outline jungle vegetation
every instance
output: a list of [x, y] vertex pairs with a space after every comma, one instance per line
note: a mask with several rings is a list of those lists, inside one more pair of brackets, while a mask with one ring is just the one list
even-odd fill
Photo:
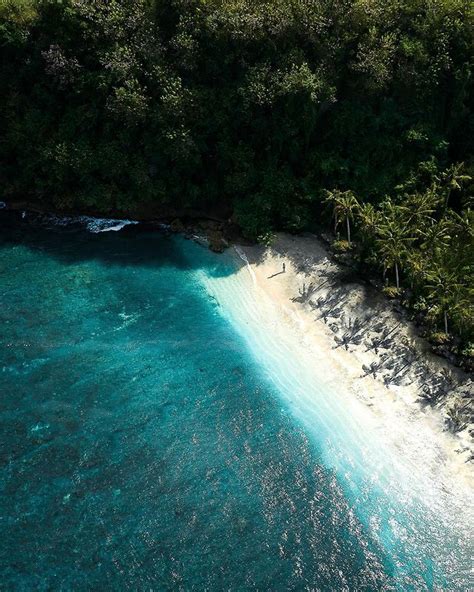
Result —
[[472, 293], [474, 261], [472, 195], [474, 118], [473, 113], [473, 50], [474, 10], [471, 0], [68, 0], [0, 0], [0, 178], [3, 200], [26, 199], [50, 208], [131, 215], [138, 209], [187, 208], [230, 214], [247, 236], [265, 241], [276, 229], [297, 232], [334, 224], [340, 249], [347, 248], [385, 275], [394, 294], [404, 290], [412, 307], [423, 314], [436, 332], [458, 334], [467, 348], [474, 337]]

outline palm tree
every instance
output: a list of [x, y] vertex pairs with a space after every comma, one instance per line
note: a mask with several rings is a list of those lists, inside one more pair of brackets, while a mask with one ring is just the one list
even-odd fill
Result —
[[408, 253], [406, 261], [407, 270], [411, 285], [411, 289], [422, 287], [424, 285], [426, 278], [428, 263], [427, 259], [424, 253], [417, 249], [413, 249]]
[[341, 191], [336, 189], [335, 190], [327, 192], [327, 197], [325, 201], [333, 205], [333, 210], [335, 225], [335, 232], [339, 223], [345, 220], [346, 224], [347, 238], [350, 247], [351, 245], [351, 232], [350, 221], [359, 207], [359, 203], [353, 192], [349, 190], [345, 191]]
[[406, 226], [403, 222], [403, 217], [396, 213], [398, 208], [389, 202], [387, 202], [386, 211], [383, 221], [378, 230], [378, 237], [376, 241], [377, 248], [383, 260], [385, 269], [393, 268], [395, 272], [396, 284], [397, 289], [401, 288], [399, 275], [401, 264], [406, 258], [408, 253], [408, 249], [414, 239], [409, 233]]
[[361, 204], [357, 211], [357, 217], [361, 228], [364, 232], [364, 235], [367, 236], [374, 237], [375, 236], [381, 220], [381, 216], [379, 211], [375, 209], [371, 203], [365, 203]]
[[432, 225], [435, 221], [433, 215], [440, 203], [440, 198], [437, 187], [433, 186], [423, 193], [416, 193], [407, 195], [403, 205], [397, 206], [398, 211], [406, 218], [406, 224], [412, 228], [416, 234], [428, 226]]
[[456, 232], [457, 237], [459, 235], [470, 244], [474, 241], [474, 211], [469, 208], [464, 210], [459, 214], [457, 212], [451, 211], [448, 219], [453, 228]]
[[458, 163], [452, 165], [438, 177], [438, 179], [444, 188], [445, 197], [444, 208], [444, 212], [447, 209], [452, 191], [461, 189], [463, 184], [470, 181], [472, 178], [468, 175], [463, 173], [464, 167], [464, 163]]
[[443, 317], [444, 325], [444, 332], [449, 335], [448, 318], [449, 316], [469, 305], [469, 301], [465, 295], [465, 287], [459, 281], [455, 273], [449, 271], [439, 264], [435, 262], [432, 269], [428, 274], [428, 279], [429, 299], [435, 303]]
[[446, 250], [449, 246], [451, 241], [451, 237], [453, 230], [453, 226], [452, 221], [446, 218], [442, 218], [442, 219], [426, 228], [421, 228], [419, 232], [421, 236], [421, 247], [424, 252], [432, 252], [432, 253]]
[[374, 251], [374, 241], [382, 219], [380, 211], [374, 207], [374, 205], [370, 203], [362, 203], [356, 213], [356, 223], [359, 230], [358, 236], [359, 236], [361, 244], [361, 250], [360, 255], [362, 260], [364, 260], [373, 257]]

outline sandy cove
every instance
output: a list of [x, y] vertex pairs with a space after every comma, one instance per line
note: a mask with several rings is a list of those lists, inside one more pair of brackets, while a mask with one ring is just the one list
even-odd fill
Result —
[[[348, 278], [346, 269], [332, 260], [321, 242], [312, 235], [296, 237], [279, 233], [271, 247], [240, 246], [235, 249], [249, 263], [238, 273], [252, 273], [256, 299], [270, 298], [277, 313], [276, 322], [297, 333], [315, 359], [323, 359], [328, 375], [335, 376], [349, 396], [357, 397], [384, 431], [384, 439], [400, 450], [410, 449], [422, 463], [431, 463], [433, 473], [445, 482], [463, 484], [470, 489], [474, 483], [472, 467], [473, 448], [470, 434], [473, 424], [455, 432], [449, 419], [449, 411], [455, 409], [467, 416], [472, 408], [472, 380], [464, 373], [430, 352], [426, 341], [418, 337], [414, 327], [400, 310], [373, 288]], [[420, 442], [425, 442], [427, 453], [420, 449]]]

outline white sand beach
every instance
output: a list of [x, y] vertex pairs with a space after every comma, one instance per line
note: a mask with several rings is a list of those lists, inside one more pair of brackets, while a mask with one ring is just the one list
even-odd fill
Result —
[[[403, 456], [400, 461], [410, 463], [413, 470], [421, 468], [448, 487], [472, 488], [472, 439], [469, 434], [472, 425], [454, 433], [447, 429], [446, 417], [450, 407], [468, 399], [467, 395], [473, 384], [466, 375], [429, 351], [428, 344], [416, 335], [414, 328], [390, 302], [371, 287], [354, 281], [344, 282], [339, 277], [342, 268], [333, 262], [321, 242], [314, 236], [295, 237], [280, 233], [271, 247], [240, 246], [235, 249], [247, 263], [238, 273], [251, 275], [252, 300], [257, 305], [258, 323], [271, 323], [275, 339], [286, 339], [289, 334], [299, 343], [308, 363], [316, 365], [321, 380], [337, 386], [360, 430], [369, 425], [381, 435], [381, 439], [392, 449], [399, 449]], [[424, 392], [433, 393], [438, 389], [441, 394], [435, 406], [424, 404], [420, 397]]]

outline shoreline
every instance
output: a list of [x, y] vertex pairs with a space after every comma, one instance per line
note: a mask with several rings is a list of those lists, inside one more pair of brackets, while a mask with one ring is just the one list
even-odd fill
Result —
[[[246, 487], [242, 499], [245, 504], [249, 490], [246, 475], [256, 475], [252, 486], [266, 520], [274, 520], [284, 535], [289, 518], [280, 519], [282, 504], [296, 520], [294, 534], [310, 541], [322, 518], [340, 519], [367, 547], [387, 559], [387, 572], [398, 585], [432, 580], [432, 572], [426, 567], [425, 558], [436, 568], [436, 581], [457, 589], [457, 583], [468, 581], [472, 492], [470, 465], [454, 452], [460, 437], [442, 436], [441, 414], [426, 409], [420, 418], [402, 398], [398, 385], [386, 387], [381, 376], [360, 378], [362, 360], [357, 357], [357, 342], [339, 345], [333, 337], [343, 335], [346, 322], [355, 328], [357, 318], [377, 309], [377, 300], [372, 303], [370, 287], [354, 283], [353, 278], [341, 277], [322, 243], [313, 237], [281, 235], [272, 247], [236, 246], [220, 258], [206, 252], [194, 241], [185, 241], [180, 232], [170, 238], [135, 234], [134, 227], [121, 239], [114, 236], [113, 225], [111, 238], [93, 237], [93, 251], [85, 250], [94, 267], [75, 270], [87, 283], [79, 293], [77, 321], [80, 327], [91, 302], [101, 314], [119, 313], [119, 328], [125, 327], [124, 318], [140, 318], [146, 307], [151, 316], [135, 332], [109, 344], [109, 331], [98, 331], [100, 343], [122, 351], [121, 344], [137, 338], [138, 354], [150, 355], [150, 369], [163, 353], [161, 346], [147, 345], [151, 334], [160, 341], [161, 332], [155, 307], [162, 309], [163, 296], [171, 319], [182, 311], [186, 320], [170, 338], [164, 333], [163, 347], [178, 344], [178, 356], [189, 346], [199, 355], [190, 370], [190, 382], [183, 383], [183, 402], [210, 400], [216, 411], [209, 426], [223, 426], [219, 433], [210, 432], [209, 446], [221, 446], [230, 453], [217, 467], [224, 470], [222, 488], [227, 500], [229, 474]], [[120, 277], [120, 286], [130, 284], [131, 296], [150, 282], [147, 300], [132, 298], [136, 305], [129, 310], [125, 299], [116, 307], [115, 289], [106, 297], [112, 307], [101, 305], [102, 287]], [[141, 405], [141, 393], [155, 401], [153, 389], [161, 387], [146, 371], [145, 381], [137, 389], [125, 380], [126, 398]], [[162, 264], [161, 249], [171, 255], [165, 277], [171, 292], [154, 283], [155, 272]], [[220, 355], [207, 370], [200, 350], [218, 342]], [[189, 306], [188, 289], [174, 283], [174, 274], [178, 272], [200, 302], [197, 315]], [[166, 357], [166, 391], [174, 391], [176, 365]], [[193, 409], [189, 416], [189, 442], [194, 446], [199, 437]], [[132, 248], [132, 276], [121, 265], [120, 253]], [[50, 239], [68, 254], [67, 236], [60, 231]], [[51, 257], [55, 276], [64, 273], [62, 257]], [[18, 239], [21, 254], [26, 226], [12, 233], [13, 244]], [[205, 385], [204, 398], [194, 396], [194, 378]], [[226, 322], [216, 319], [219, 331], [207, 340], [207, 331], [215, 326], [211, 316], [223, 316]], [[38, 252], [41, 261], [50, 254], [49, 237], [45, 236], [46, 253]], [[22, 257], [36, 267], [36, 254], [22, 253]], [[285, 466], [295, 458], [295, 471], [286, 477]], [[359, 314], [354, 297], [364, 290]], [[64, 299], [66, 315], [71, 309], [69, 290]], [[189, 334], [187, 330], [198, 318], [204, 322]], [[107, 269], [103, 269], [101, 247], [110, 254], [104, 259]], [[110, 317], [103, 316], [104, 329], [110, 329]], [[78, 245], [88, 241], [81, 228]], [[54, 307], [51, 328], [60, 316]], [[323, 497], [331, 513], [321, 512]], [[184, 297], [174, 309], [176, 292]], [[86, 344], [93, 327], [86, 325]], [[208, 446], [200, 457], [206, 465]], [[11, 269], [14, 274], [17, 260], [14, 254]], [[222, 411], [222, 404], [229, 404], [229, 414]], [[128, 364], [137, 360], [133, 349]], [[300, 520], [310, 528], [300, 531]], [[305, 506], [295, 505], [300, 495]], [[340, 324], [339, 332], [333, 332], [333, 324]], [[32, 236], [31, 247], [40, 246]], [[384, 308], [392, 305], [383, 297]], [[249, 472], [242, 466], [249, 459]], [[111, 392], [105, 380], [104, 393]], [[327, 481], [331, 488], [318, 487]], [[364, 333], [362, 343], [372, 335]], [[31, 246], [25, 235], [25, 248]], [[62, 498], [70, 500], [66, 490]]]
[[[370, 286], [363, 285], [352, 278], [344, 279], [344, 268], [332, 261], [322, 242], [312, 235], [296, 237], [279, 233], [271, 247], [241, 245], [235, 247], [237, 254], [246, 264], [238, 273], [250, 273], [256, 294], [271, 300], [277, 317], [274, 322], [298, 336], [305, 349], [315, 358], [323, 359], [327, 375], [336, 376], [343, 389], [362, 403], [375, 425], [384, 430], [384, 439], [397, 448], [412, 447], [421, 462], [431, 463], [433, 470], [447, 471], [447, 480], [458, 484], [461, 479], [470, 489], [474, 484], [472, 465], [474, 446], [469, 432], [473, 427], [472, 423], [457, 432], [449, 432], [448, 412], [470, 404], [465, 393], [472, 393], [472, 381], [466, 373], [430, 352], [427, 342], [418, 336], [413, 325], [385, 298]], [[436, 463], [442, 457], [444, 466], [436, 467], [432, 455], [416, 449], [423, 437], [426, 441], [426, 448], [438, 449]]]
[[[145, 217], [141, 216], [126, 218], [119, 214], [113, 217], [105, 217], [91, 211], [80, 214], [72, 212], [68, 213], [32, 207], [26, 202], [12, 202], [8, 203], [0, 201], [0, 211], [9, 212], [21, 218], [30, 215], [39, 217], [33, 224], [51, 223], [62, 227], [64, 219], [70, 223], [82, 223], [89, 231], [98, 232], [123, 229], [127, 226], [134, 226], [137, 231], [156, 231], [181, 235], [216, 253], [222, 253], [232, 246], [258, 247], [258, 244], [243, 237], [238, 226], [230, 219], [217, 218], [207, 214], [190, 211], [172, 216]], [[423, 349], [448, 362], [448, 368], [459, 368], [466, 374], [472, 377], [472, 360], [465, 358], [450, 347], [433, 344], [418, 328], [414, 332], [419, 340], [423, 342]], [[347, 266], [347, 272], [353, 274], [357, 282], [368, 284], [380, 295], [382, 286], [371, 270], [367, 270], [369, 276], [364, 279], [360, 271], [355, 269], [349, 261], [337, 263], [342, 268]], [[297, 237], [312, 236], [317, 239], [328, 256], [335, 260], [336, 258], [330, 247], [331, 238], [322, 233], [317, 235], [304, 232]], [[409, 309], [399, 304], [399, 309], [407, 314]], [[384, 295], [384, 300], [390, 307], [390, 299]], [[422, 321], [420, 327], [426, 329]], [[98, 226], [91, 230], [90, 226]], [[474, 391], [470, 397], [474, 398]]]
[[[313, 351], [314, 356], [324, 357], [328, 370], [338, 377], [346, 390], [387, 429], [397, 421], [397, 434], [401, 431], [400, 420], [404, 420], [409, 431], [424, 429], [428, 439], [437, 445], [449, 468], [468, 482], [471, 488], [474, 484], [472, 462], [474, 458], [474, 443], [470, 433], [474, 427], [472, 422], [456, 433], [451, 433], [446, 422], [449, 410], [467, 406], [467, 416], [472, 410], [472, 381], [467, 374], [446, 360], [432, 353], [428, 342], [419, 336], [402, 309], [395, 306], [374, 287], [363, 283], [341, 264], [334, 262], [323, 241], [312, 234], [296, 236], [279, 233], [271, 247], [233, 242], [233, 246], [241, 260], [248, 264], [236, 273], [250, 273], [255, 289], [274, 304], [276, 320], [285, 330], [298, 334], [307, 349]], [[205, 247], [210, 247], [205, 233], [197, 235], [190, 233], [187, 237]], [[425, 392], [427, 386], [431, 397], [441, 394], [436, 401], [429, 401]], [[387, 343], [372, 347], [385, 333]], [[118, 230], [118, 226], [109, 226], [95, 231]], [[184, 228], [169, 229], [172, 233], [183, 234]], [[463, 392], [470, 392], [470, 401], [462, 398]], [[116, 223], [120, 219], [100, 219]], [[282, 273], [283, 262], [287, 269]]]

